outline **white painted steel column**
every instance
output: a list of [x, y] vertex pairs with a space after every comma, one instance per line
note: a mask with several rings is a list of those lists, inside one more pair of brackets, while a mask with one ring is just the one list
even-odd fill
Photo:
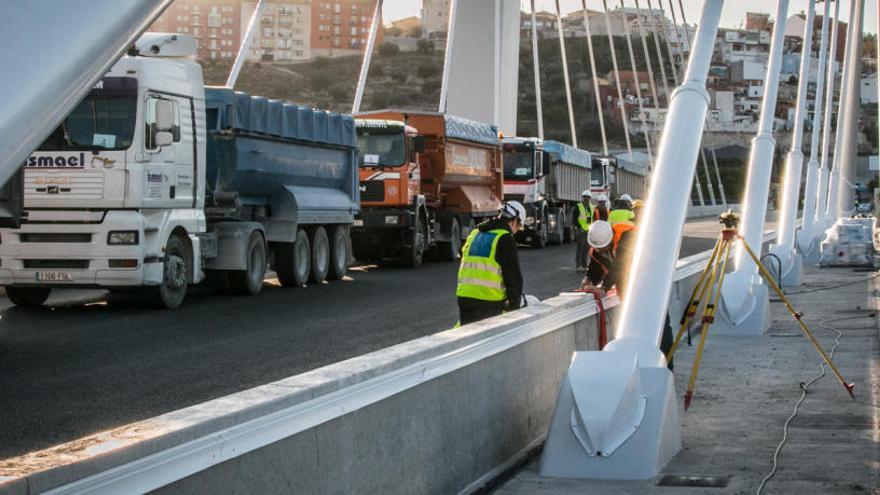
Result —
[[603, 107], [599, 90], [598, 79], [598, 75], [595, 63], [594, 51], [592, 41], [592, 36], [589, 21], [588, 11], [586, 5], [586, 0], [582, 0], [582, 7], [584, 23], [588, 48], [588, 54], [591, 70], [592, 79], [600, 127], [600, 131], [603, 145], [603, 152], [606, 156], [609, 153], [605, 128], [604, 124]]
[[448, 90], [449, 83], [450, 67], [452, 59], [453, 46], [455, 27], [456, 5], [458, 0], [449, 0], [449, 20], [447, 34], [446, 46], [444, 56], [444, 64], [441, 82], [441, 89], [438, 110], [441, 113], [445, 113], [447, 105]]
[[559, 38], [565, 88], [572, 144], [573, 147], [578, 147], [572, 100], [571, 95], [570, 83], [567, 62], [564, 33], [562, 27], [562, 20], [559, 0], [556, 0], [557, 30]]
[[849, 73], [847, 64], [850, 56], [853, 34], [853, 27], [852, 18], [857, 0], [850, 0], [850, 23], [848, 24], [844, 58], [842, 64], [840, 92], [838, 104], [838, 110], [834, 154], [831, 158], [834, 167], [830, 170], [830, 179], [828, 187], [828, 198], [825, 211], [825, 224], [826, 228], [835, 222], [839, 216], [837, 209], [839, 188], [841, 181], [841, 161], [843, 136], [845, 124], [845, 102], [849, 96], [849, 88], [848, 79]]
[[542, 141], [544, 138], [544, 133], [542, 109], [540, 75], [540, 71], [536, 22], [535, 0], [531, 0], [531, 28], [532, 40], [533, 62], [534, 81], [537, 119], [538, 136]]
[[[817, 77], [816, 90], [814, 98], [814, 112], [812, 122], [810, 152], [807, 168], [807, 174], [804, 189], [804, 205], [802, 217], [803, 224], [797, 239], [798, 247], [805, 256], [812, 252], [814, 247], [814, 233], [816, 222], [815, 212], [817, 202], [819, 165], [818, 158], [819, 135], [821, 127], [821, 119], [824, 110], [825, 66], [827, 58], [828, 46], [827, 36], [831, 1], [826, 0], [820, 34], [819, 61], [817, 69]], [[839, 4], [839, 0], [834, 3]]]
[[809, 81], [815, 11], [815, 0], [809, 0], [804, 29], [798, 84], [792, 141], [786, 157], [784, 176], [782, 201], [778, 219], [779, 223], [777, 243], [770, 250], [779, 257], [783, 275], [782, 284], [789, 286], [801, 285], [802, 259], [795, 249], [794, 243], [800, 186], [804, 156], [803, 149], [804, 115]]
[[835, 0], [834, 22], [829, 47], [826, 83], [826, 90], [825, 113], [823, 117], [823, 131], [817, 197], [817, 201], [815, 209], [815, 232], [814, 237], [820, 237], [826, 227], [827, 218], [826, 213], [831, 162], [829, 160], [831, 141], [831, 126], [834, 107], [834, 98], [836, 86], [836, 78], [838, 71], [837, 57], [838, 47], [839, 17], [840, 5], [844, 0]]
[[263, 0], [258, 0], [251, 18], [249, 22], [242, 40], [241, 45], [235, 59], [224, 87], [232, 89], [235, 85], [241, 69], [246, 59], [254, 37], [254, 31], [259, 23], [259, 19], [266, 2]]
[[[788, 0], [778, 0], [768, 65], [765, 81], [758, 132], [752, 143], [749, 163], [747, 184], [742, 203], [742, 221], [740, 230], [746, 242], [755, 250], [759, 250], [762, 243], [775, 142], [773, 129], [782, 54]], [[727, 276], [721, 291], [722, 306], [713, 328], [714, 333], [738, 332], [762, 335], [767, 330], [767, 307], [769, 303], [767, 288], [758, 274], [757, 268], [740, 243], [735, 254], [735, 271]]]
[[360, 112], [361, 105], [368, 73], [379, 27], [381, 25], [383, 0], [377, 0], [374, 10], [370, 31], [362, 62], [353, 105], [351, 113], [355, 114]]
[[640, 366], [666, 366], [665, 359], [658, 348], [672, 284], [672, 279], [690, 196], [690, 184], [695, 172], [704, 120], [709, 104], [706, 82], [722, 7], [724, 0], [706, 0], [703, 5], [702, 13], [684, 83], [674, 91], [657, 154], [657, 164], [638, 231], [633, 261], [629, 271], [629, 279], [634, 281], [624, 299], [615, 339], [607, 348], [628, 348], [638, 351]]
[[[838, 188], [836, 194], [836, 204], [831, 202], [836, 220], [853, 209], [852, 199], [853, 193], [851, 182], [854, 177], [858, 155], [858, 144], [859, 128], [861, 67], [863, 14], [864, 10], [864, 0], [854, 0], [850, 16], [850, 23], [851, 35], [848, 39], [846, 51], [847, 55], [844, 61], [844, 88], [846, 95], [841, 97], [841, 110], [842, 118], [838, 120], [838, 128], [842, 130], [842, 137], [840, 141], [839, 158], [835, 160], [835, 175], [838, 179]], [[840, 131], [837, 137], [841, 137]]]

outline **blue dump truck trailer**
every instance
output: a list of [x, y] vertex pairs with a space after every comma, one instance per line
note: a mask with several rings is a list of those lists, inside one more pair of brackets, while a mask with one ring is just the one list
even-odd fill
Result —
[[580, 201], [582, 191], [590, 189], [592, 160], [589, 152], [556, 141], [525, 137], [505, 137], [503, 141], [504, 163], [504, 197], [508, 200], [517, 200], [525, 205], [527, 216], [524, 227], [517, 235], [519, 240], [540, 248], [549, 243], [560, 244], [573, 240], [572, 220], [577, 216], [576, 204]]
[[[207, 263], [212, 284], [222, 287], [229, 285], [228, 267], [239, 259], [240, 244], [237, 239], [246, 238], [259, 230], [268, 246], [268, 261], [283, 286], [301, 286], [310, 281], [320, 283], [327, 279], [339, 279], [345, 275], [351, 255], [350, 227], [359, 209], [357, 152], [354, 120], [350, 115], [324, 111], [226, 89], [208, 87], [205, 92], [207, 139], [206, 182], [206, 219], [218, 235], [218, 255]], [[242, 223], [251, 225], [243, 230]]]

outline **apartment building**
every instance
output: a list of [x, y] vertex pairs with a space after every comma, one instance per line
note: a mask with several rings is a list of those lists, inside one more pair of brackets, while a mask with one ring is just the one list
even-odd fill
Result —
[[430, 38], [444, 38], [448, 29], [450, 2], [449, 0], [422, 0], [421, 20], [424, 34]]
[[[311, 56], [311, 2], [307, 0], [287, 0], [280, 2], [268, 2], [264, 5], [254, 30], [253, 37], [247, 56], [248, 61], [293, 62], [308, 60]], [[255, 1], [241, 2], [241, 32], [245, 33], [257, 4]]]
[[[369, 34], [376, 0], [356, 0], [316, 1], [312, 0], [311, 5], [311, 55], [330, 57], [359, 54], [365, 48]], [[377, 35], [377, 45], [382, 43], [382, 29]]]
[[198, 44], [198, 59], [205, 60], [234, 59], [238, 51], [242, 34], [241, 0], [177, 0], [158, 18], [149, 29], [153, 31], [182, 33], [194, 36]]

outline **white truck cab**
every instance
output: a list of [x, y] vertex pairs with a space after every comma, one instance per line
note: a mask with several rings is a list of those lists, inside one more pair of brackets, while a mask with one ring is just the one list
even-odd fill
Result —
[[161, 303], [171, 307], [181, 304], [187, 285], [203, 279], [200, 250], [207, 223], [204, 212], [205, 149], [205, 101], [201, 67], [195, 62], [196, 42], [191, 36], [148, 32], [136, 44], [132, 53], [121, 58], [78, 106], [24, 164], [24, 217], [20, 228], [0, 228], [0, 282], [13, 302], [27, 306], [43, 304], [52, 287], [154, 287]]

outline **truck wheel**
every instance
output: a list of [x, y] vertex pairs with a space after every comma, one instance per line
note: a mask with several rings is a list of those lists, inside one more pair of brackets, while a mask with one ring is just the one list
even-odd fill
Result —
[[346, 275], [349, 266], [350, 254], [350, 239], [346, 227], [342, 225], [333, 227], [330, 241], [331, 253], [330, 267], [327, 278], [331, 280], [338, 280], [342, 278]]
[[452, 225], [450, 231], [450, 240], [445, 243], [440, 243], [441, 251], [443, 259], [447, 261], [456, 261], [460, 258], [461, 244], [461, 233], [459, 224], [457, 219], [453, 218]]
[[325, 281], [328, 274], [330, 263], [330, 245], [326, 231], [323, 226], [318, 226], [312, 235], [311, 244], [312, 251], [311, 256], [311, 272], [309, 280], [315, 283], [321, 283]]
[[299, 229], [294, 243], [289, 245], [291, 249], [286, 249], [281, 252], [278, 274], [281, 282], [283, 286], [288, 287], [294, 286], [301, 287], [307, 283], [309, 278], [311, 267], [311, 249], [307, 233], [303, 229]]
[[255, 230], [251, 232], [246, 249], [246, 258], [247, 268], [244, 270], [233, 270], [228, 272], [229, 287], [235, 293], [245, 295], [256, 295], [262, 290], [266, 269], [266, 245], [260, 232]]
[[552, 244], [557, 245], [562, 245], [564, 241], [564, 220], [565, 222], [564, 214], [562, 209], [555, 210], [555, 215], [556, 219], [554, 231], [549, 238]]
[[165, 248], [163, 267], [163, 280], [155, 291], [159, 306], [169, 309], [178, 308], [182, 303], [187, 293], [191, 261], [191, 252], [186, 243], [178, 234], [170, 236]]
[[418, 216], [415, 223], [415, 227], [413, 230], [409, 249], [406, 251], [404, 259], [406, 266], [413, 268], [417, 268], [422, 265], [426, 244], [425, 239], [427, 230], [422, 217]]
[[43, 305], [50, 295], [51, 288], [27, 287], [5, 287], [6, 294], [10, 301], [16, 305], [27, 308], [37, 308]]
[[548, 230], [546, 210], [545, 209], [540, 221], [541, 224], [540, 227], [532, 237], [532, 247], [540, 249], [545, 247], [548, 241], [549, 234]]

